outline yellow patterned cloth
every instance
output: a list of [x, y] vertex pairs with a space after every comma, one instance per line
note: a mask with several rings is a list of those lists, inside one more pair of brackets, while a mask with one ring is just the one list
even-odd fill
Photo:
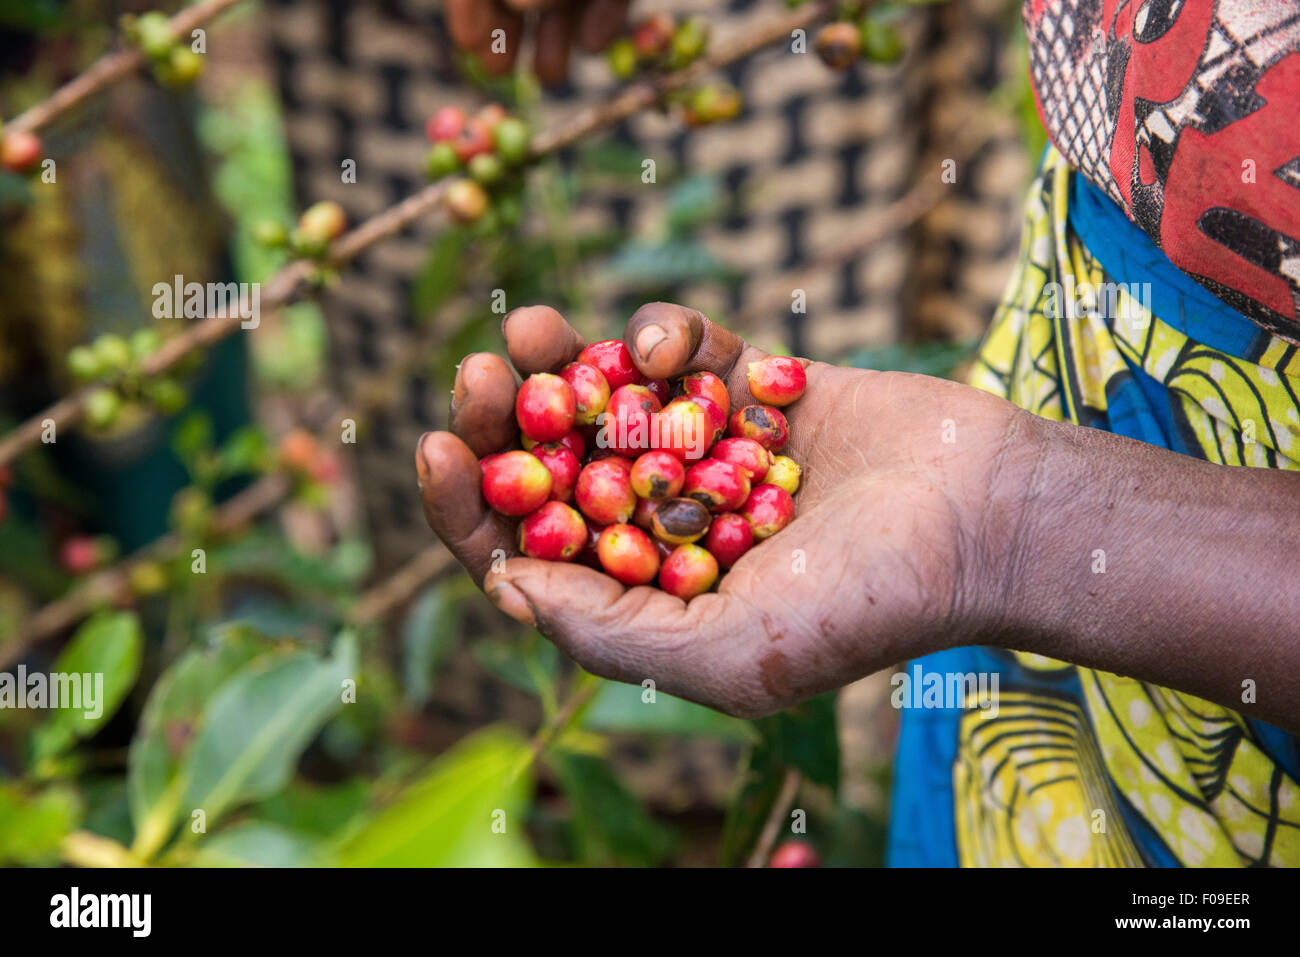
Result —
[[[1001, 682], [997, 713], [969, 707], [941, 713], [903, 712], [889, 862], [978, 866], [1201, 866], [1300, 865], [1300, 754], [1293, 736], [1208, 701], [1124, 677], [1035, 656], [988, 649], [956, 649], [916, 663], [933, 672], [997, 672]], [[1269, 335], [1182, 275], [1170, 277], [1156, 247], [1129, 234], [1099, 205], [1091, 218], [1077, 209], [1093, 201], [1058, 154], [1049, 150], [1030, 193], [1019, 264], [979, 355], [970, 383], [1049, 419], [1108, 429], [1218, 463], [1294, 469], [1300, 454], [1300, 353], [1296, 345]], [[940, 839], [907, 833], [945, 821], [942, 801], [951, 800], [952, 856]], [[1106, 270], [1078, 234], [1086, 222]], [[1153, 276], [1115, 292], [1115, 268], [1126, 278]], [[917, 762], [915, 750], [929, 751], [931, 764]]]

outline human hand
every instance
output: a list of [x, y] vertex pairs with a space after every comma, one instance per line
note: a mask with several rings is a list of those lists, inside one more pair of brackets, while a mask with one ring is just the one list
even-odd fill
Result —
[[[685, 602], [653, 587], [628, 588], [591, 567], [514, 557], [492, 571], [493, 550], [517, 555], [516, 521], [491, 511], [481, 499], [478, 457], [499, 450], [519, 435], [514, 417], [515, 377], [503, 358], [482, 352], [465, 358], [456, 376], [450, 432], [427, 433], [416, 452], [423, 506], [430, 525], [502, 610], [541, 631], [591, 673], [636, 684], [650, 678], [658, 689], [738, 715], [764, 715], [904, 659], [977, 640], [998, 625], [999, 589], [1016, 560], [1021, 498], [1034, 463], [1033, 419], [1002, 399], [946, 380], [810, 363], [804, 396], [787, 409], [791, 437], [787, 452], [804, 467], [793, 523], [747, 552], [723, 578], [717, 590]], [[707, 369], [727, 382], [734, 409], [750, 402], [745, 368], [765, 354], [688, 307], [655, 302], [640, 308], [628, 323], [624, 339], [643, 374], [661, 379]], [[508, 355], [520, 374], [555, 370], [575, 357], [585, 342], [548, 306], [513, 311], [503, 323]]]
[[[526, 16], [535, 15], [535, 34], [534, 70], [543, 84], [552, 86], [562, 82], [567, 75], [571, 48], [575, 45], [585, 53], [597, 53], [606, 46], [623, 30], [631, 0], [448, 0], [446, 11], [448, 26], [454, 43], [463, 51], [477, 54], [489, 72], [500, 75], [508, 72], [514, 65], [524, 33]], [[493, 47], [493, 30], [504, 30], [504, 51], [496, 52]]]

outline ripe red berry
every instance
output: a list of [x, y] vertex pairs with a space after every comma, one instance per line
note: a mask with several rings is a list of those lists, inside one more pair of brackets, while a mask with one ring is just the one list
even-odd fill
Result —
[[604, 529], [598, 540], [597, 552], [602, 568], [621, 583], [632, 586], [646, 584], [653, 580], [658, 571], [660, 562], [659, 553], [648, 535], [636, 527], [626, 524], [614, 524]]
[[645, 379], [641, 384], [645, 385], [656, 397], [662, 405], [668, 404], [672, 397], [672, 389], [670, 384], [667, 379]]
[[515, 450], [487, 457], [481, 461], [482, 485], [483, 496], [490, 506], [500, 513], [511, 516], [523, 516], [538, 509], [549, 497], [552, 485], [551, 473], [543, 462], [529, 451]]
[[466, 164], [476, 156], [492, 152], [493, 146], [491, 131], [483, 121], [475, 117], [466, 120], [463, 127], [455, 138], [449, 141], [456, 153], [462, 164]]
[[522, 431], [531, 438], [539, 442], [557, 441], [572, 430], [575, 422], [576, 402], [573, 390], [565, 379], [547, 372], [530, 375], [522, 384], [516, 398], [516, 419]]
[[559, 374], [573, 389], [576, 405], [576, 423], [580, 425], [594, 424], [599, 414], [605, 410], [611, 395], [611, 389], [603, 374], [595, 367], [581, 362], [574, 362], [565, 366]]
[[530, 451], [546, 466], [552, 477], [550, 500], [562, 502], [571, 501], [581, 467], [578, 459], [568, 447], [561, 442], [553, 442], [534, 446]]
[[659, 585], [666, 592], [686, 601], [709, 590], [718, 579], [719, 567], [715, 557], [702, 547], [694, 544], [684, 544], [678, 546], [662, 563], [659, 573]]
[[778, 452], [784, 447], [788, 439], [788, 424], [785, 417], [778, 409], [764, 405], [755, 404], [746, 406], [733, 414], [730, 419], [729, 434], [735, 437], [751, 438], [773, 453]]
[[664, 409], [657, 432], [658, 447], [685, 462], [697, 461], [705, 456], [716, 437], [715, 422], [720, 411], [717, 405], [710, 400], [700, 396], [680, 396], [671, 401]]
[[734, 463], [708, 458], [694, 464], [687, 469], [683, 489], [683, 495], [698, 501], [714, 512], [733, 511], [745, 503], [750, 494], [750, 481], [742, 468]]
[[449, 142], [460, 136], [465, 127], [467, 119], [463, 110], [455, 106], [443, 106], [430, 116], [426, 124], [426, 136], [430, 143], [440, 143]]
[[774, 460], [774, 455], [755, 440], [739, 437], [729, 437], [717, 442], [711, 451], [711, 457], [737, 465], [744, 470], [752, 486], [763, 482]]
[[630, 523], [647, 532], [653, 532], [653, 521], [655, 512], [661, 503], [654, 500], [639, 497]]
[[11, 172], [22, 174], [30, 172], [40, 163], [42, 148], [41, 140], [35, 134], [25, 131], [11, 131], [0, 136], [0, 166]]
[[703, 396], [712, 400], [721, 408], [724, 419], [729, 415], [730, 407], [730, 400], [727, 388], [721, 378], [711, 372], [701, 371], [683, 377], [681, 384], [684, 394], [692, 396]]
[[658, 400], [647, 387], [635, 384], [628, 384], [615, 389], [600, 420], [601, 429], [596, 444], [625, 456], [634, 457], [652, 448], [655, 425], [655, 416], [661, 408]]
[[579, 556], [587, 543], [587, 528], [582, 516], [571, 507], [558, 501], [549, 501], [523, 519], [519, 530], [520, 550], [529, 557], [554, 561], [571, 561]]
[[672, 17], [665, 13], [654, 13], [636, 26], [631, 36], [633, 47], [639, 60], [645, 62], [657, 59], [667, 53], [671, 45], [675, 27]]
[[784, 528], [794, 518], [794, 501], [786, 490], [774, 484], [762, 484], [755, 488], [738, 512], [749, 522], [753, 530], [755, 539], [762, 540], [769, 537]]
[[811, 845], [804, 842], [791, 840], [784, 843], [775, 850], [769, 860], [768, 866], [774, 868], [815, 868], [821, 866], [821, 861], [817, 852]]
[[676, 545], [697, 542], [710, 528], [710, 515], [708, 509], [699, 501], [688, 498], [674, 498], [659, 504], [653, 513], [651, 527], [652, 534], [658, 539]]
[[101, 563], [102, 551], [98, 542], [94, 537], [83, 535], [73, 535], [64, 541], [60, 549], [60, 563], [66, 572], [76, 575], [85, 574], [93, 570]]
[[588, 519], [602, 525], [615, 525], [628, 522], [634, 513], [638, 499], [631, 487], [629, 463], [618, 457], [611, 457], [589, 463], [580, 472], [575, 491], [575, 500], [578, 507]]
[[740, 557], [752, 547], [754, 540], [752, 528], [744, 518], [734, 513], [724, 513], [714, 517], [708, 532], [701, 543], [717, 560], [720, 567], [725, 570], [733, 566]]
[[602, 372], [612, 392], [625, 385], [640, 383], [642, 377], [634, 362], [623, 340], [605, 340], [590, 344], [580, 352], [576, 361], [593, 366]]
[[633, 465], [631, 476], [632, 487], [638, 496], [647, 499], [660, 500], [675, 497], [681, 490], [685, 476], [684, 466], [676, 457], [666, 451], [650, 451], [640, 456]]
[[748, 365], [747, 376], [750, 392], [760, 402], [779, 407], [788, 405], [800, 398], [806, 387], [806, 374], [804, 368], [795, 358], [771, 356]]

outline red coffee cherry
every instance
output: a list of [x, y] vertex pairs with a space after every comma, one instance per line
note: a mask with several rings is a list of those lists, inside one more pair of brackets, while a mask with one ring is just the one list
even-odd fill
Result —
[[587, 542], [587, 528], [582, 516], [573, 508], [558, 501], [548, 501], [537, 510], [524, 518], [520, 525], [519, 538], [521, 552], [530, 557], [555, 561], [572, 561], [580, 555]]
[[685, 476], [685, 468], [676, 457], [666, 451], [650, 451], [637, 458], [632, 467], [631, 478], [632, 487], [639, 497], [647, 499], [661, 500], [674, 497], [681, 491]]
[[576, 361], [593, 366], [602, 372], [612, 392], [625, 385], [638, 384], [642, 378], [623, 340], [605, 340], [590, 344], [580, 352]]
[[750, 392], [760, 402], [773, 406], [784, 407], [801, 397], [806, 387], [806, 374], [802, 365], [795, 358], [771, 356], [748, 365], [747, 376]]
[[726, 512], [741, 508], [750, 494], [750, 481], [741, 467], [730, 462], [709, 458], [695, 464], [687, 469], [683, 489], [683, 495], [698, 501], [714, 512]]
[[578, 457], [566, 446], [560, 442], [553, 442], [534, 446], [530, 451], [546, 466], [552, 477], [551, 500], [567, 503], [571, 501], [581, 468]]
[[752, 439], [737, 437], [728, 437], [718, 442], [711, 451], [711, 457], [737, 465], [744, 470], [752, 486], [763, 482], [774, 460], [774, 455], [756, 441]]
[[635, 511], [637, 499], [630, 482], [630, 466], [626, 461], [615, 456], [589, 463], [580, 472], [575, 491], [575, 502], [583, 514], [593, 522], [603, 525], [616, 525], [628, 522]]
[[778, 452], [783, 448], [788, 440], [788, 423], [783, 414], [777, 409], [770, 406], [756, 404], [746, 406], [732, 414], [729, 425], [729, 435], [736, 437], [751, 438], [773, 453]]
[[530, 376], [522, 383], [516, 398], [516, 419], [522, 431], [531, 438], [539, 442], [547, 442], [559, 440], [573, 429], [576, 415], [576, 402], [573, 390], [565, 380], [559, 376], [547, 373], [538, 373]]
[[718, 579], [719, 566], [714, 556], [702, 547], [692, 544], [679, 545], [663, 562], [659, 572], [659, 585], [666, 592], [686, 601], [709, 590]]
[[658, 551], [648, 535], [636, 527], [626, 524], [614, 524], [604, 529], [598, 540], [597, 552], [602, 568], [615, 579], [626, 585], [632, 586], [646, 584], [653, 580], [659, 569], [660, 560]]
[[490, 506], [500, 513], [511, 516], [523, 516], [538, 509], [549, 497], [552, 485], [551, 473], [543, 462], [529, 451], [515, 450], [487, 457], [481, 461], [483, 496]]
[[786, 490], [774, 484], [762, 484], [753, 490], [738, 512], [749, 522], [753, 530], [755, 539], [760, 540], [767, 538], [784, 528], [794, 518], [794, 501]]
[[611, 395], [611, 390], [603, 374], [595, 367], [584, 363], [574, 362], [565, 366], [559, 374], [570, 386], [575, 394], [576, 412], [575, 422], [579, 425], [589, 425], [595, 423], [599, 414], [605, 410]]
[[731, 568], [754, 544], [753, 531], [748, 521], [736, 513], [724, 513], [714, 517], [708, 532], [701, 543], [717, 560], [720, 567], [725, 570]]

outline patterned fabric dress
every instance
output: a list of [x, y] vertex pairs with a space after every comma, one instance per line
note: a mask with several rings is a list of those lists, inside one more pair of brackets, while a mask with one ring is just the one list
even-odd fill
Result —
[[[1295, 106], [1299, 11], [1291, 3], [1171, 2], [1033, 2], [1026, 5], [1039, 103], [1054, 142], [1030, 191], [1019, 264], [989, 331], [970, 382], [1046, 418], [1107, 430], [1220, 464], [1287, 469], [1300, 468], [1300, 328], [1295, 321], [1295, 252], [1300, 196], [1291, 172], [1300, 165]], [[895, 866], [1231, 866], [1300, 864], [1300, 751], [1295, 737], [1219, 705], [1136, 680], [1035, 656], [983, 648], [963, 648], [923, 658], [911, 666], [937, 675], [998, 675], [1000, 692], [996, 712], [968, 696], [963, 707], [904, 710], [896, 764], [889, 860]], [[1226, 155], [1204, 154], [1204, 138], [1217, 138]], [[1193, 163], [1190, 185], [1181, 166], [1185, 149]], [[1198, 210], [1191, 218], [1176, 210], [1189, 202]]]

